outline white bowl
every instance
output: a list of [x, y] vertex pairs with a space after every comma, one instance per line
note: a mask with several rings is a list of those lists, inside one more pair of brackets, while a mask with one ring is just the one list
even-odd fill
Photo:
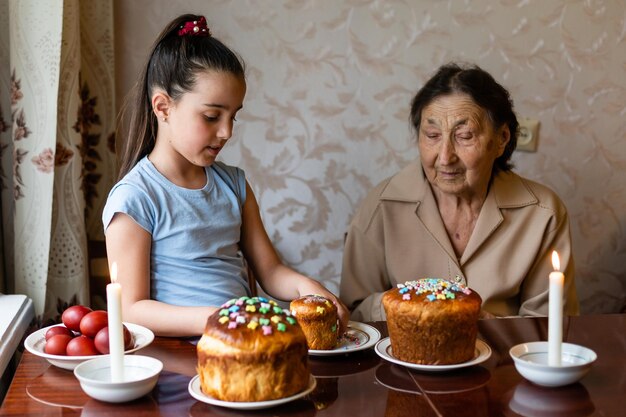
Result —
[[561, 366], [552, 366], [548, 365], [548, 342], [533, 342], [516, 345], [510, 349], [509, 354], [513, 358], [516, 369], [526, 379], [538, 385], [552, 387], [556, 387], [571, 384], [581, 379], [589, 370], [592, 364], [597, 358], [596, 353], [590, 349], [578, 345], [567, 343], [562, 343], [562, 347]]
[[[45, 358], [49, 363], [62, 369], [73, 370], [79, 364], [87, 360], [103, 357], [108, 357], [108, 355], [69, 356], [48, 354], [43, 351], [46, 343], [45, 336], [46, 331], [52, 327], [59, 326], [63, 326], [63, 324], [57, 324], [40, 329], [32, 333], [25, 339], [24, 343], [25, 349], [37, 356]], [[131, 354], [149, 345], [154, 339], [154, 335], [152, 331], [140, 325], [125, 322], [124, 324], [132, 334], [134, 338], [134, 347], [124, 352], [126, 354]]]
[[86, 394], [95, 399], [106, 402], [119, 403], [133, 400], [148, 394], [154, 387], [163, 368], [162, 362], [154, 358], [140, 355], [124, 356], [124, 377], [123, 382], [111, 383], [111, 376], [110, 359], [108, 355], [83, 362], [75, 367], [74, 374], [79, 381], [81, 387]]

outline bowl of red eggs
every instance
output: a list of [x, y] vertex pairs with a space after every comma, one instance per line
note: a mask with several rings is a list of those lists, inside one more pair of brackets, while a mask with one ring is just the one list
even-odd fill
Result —
[[[63, 369], [72, 370], [79, 364], [85, 361], [109, 354], [108, 319], [107, 311], [101, 310], [93, 310], [88, 307], [79, 305], [68, 307], [62, 314], [61, 319], [62, 323], [40, 329], [30, 334], [24, 341], [24, 345], [27, 350], [37, 356], [44, 358], [53, 365]], [[154, 339], [154, 334], [148, 329], [140, 325], [123, 322], [125, 354], [133, 353], [149, 345]]]

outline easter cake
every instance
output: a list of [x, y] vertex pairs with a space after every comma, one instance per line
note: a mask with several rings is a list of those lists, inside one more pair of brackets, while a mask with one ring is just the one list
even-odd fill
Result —
[[308, 386], [310, 375], [307, 344], [306, 338], [300, 326], [288, 309], [283, 309], [275, 302], [262, 297], [242, 297], [231, 300], [224, 304], [208, 318], [203, 334], [197, 346], [197, 369], [203, 393], [221, 401], [242, 402], [267, 401], [287, 397], [301, 392]]
[[293, 316], [295, 317], [302, 328], [306, 337], [309, 349], [318, 350], [329, 350], [335, 348], [337, 341], [337, 330], [338, 316], [337, 307], [328, 299], [320, 295], [307, 295], [296, 299], [290, 303], [290, 309]]
[[479, 316], [482, 300], [477, 293], [464, 285], [443, 279], [425, 278], [403, 283], [385, 292], [382, 301], [387, 318], [388, 329], [393, 356], [401, 361], [424, 365], [447, 365], [461, 363], [474, 358]]

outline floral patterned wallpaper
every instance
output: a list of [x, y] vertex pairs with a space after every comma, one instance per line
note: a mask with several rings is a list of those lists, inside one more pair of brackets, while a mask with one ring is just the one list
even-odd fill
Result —
[[546, 184], [559, 193], [570, 211], [582, 313], [617, 312], [626, 305], [626, 123], [626, 3], [622, 0], [428, 0], [291, 0], [273, 1], [249, 0], [115, 1], [117, 102], [128, 92], [153, 40], [166, 22], [182, 12], [204, 13], [214, 34], [239, 52], [247, 62], [248, 92], [235, 134], [222, 159], [245, 169], [259, 201], [266, 228], [287, 264], [324, 282], [332, 291], [338, 288], [344, 231], [359, 202], [376, 183], [395, 172], [417, 156], [417, 147], [407, 121], [412, 96], [438, 66], [452, 60], [478, 63], [511, 91], [518, 115], [540, 121], [539, 145], [536, 153], [516, 152], [513, 159], [518, 173]]

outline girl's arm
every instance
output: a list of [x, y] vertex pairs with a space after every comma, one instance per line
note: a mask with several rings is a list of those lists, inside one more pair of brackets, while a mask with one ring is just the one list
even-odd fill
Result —
[[267, 234], [261, 219], [258, 205], [251, 187], [246, 182], [246, 200], [243, 207], [241, 243], [241, 249], [253, 272], [265, 292], [278, 299], [288, 301], [305, 295], [316, 294], [322, 295], [328, 298], [337, 306], [340, 323], [340, 335], [346, 330], [349, 319], [349, 311], [340, 300], [320, 283], [293, 270], [282, 263]]
[[122, 285], [122, 309], [124, 321], [139, 324], [152, 330], [157, 336], [193, 336], [202, 334], [208, 317], [217, 307], [184, 307], [167, 304], [150, 299], [150, 265], [151, 235], [127, 215], [122, 213], [116, 213], [106, 230], [106, 244], [109, 267], [116, 261], [118, 273], [117, 281]]

